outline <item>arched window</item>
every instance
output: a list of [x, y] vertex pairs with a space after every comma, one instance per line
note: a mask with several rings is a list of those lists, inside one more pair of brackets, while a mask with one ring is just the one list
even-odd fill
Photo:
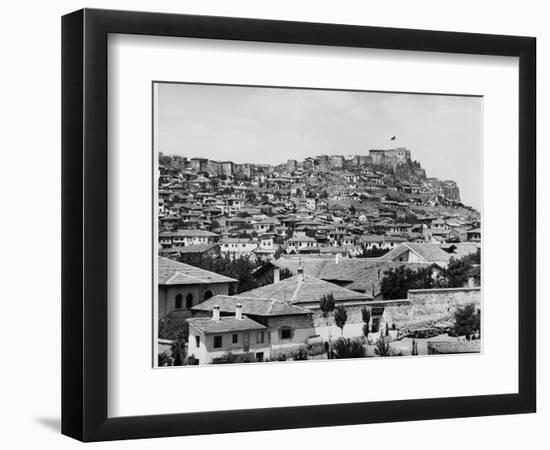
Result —
[[175, 298], [175, 309], [181, 309], [182, 307], [182, 296], [181, 294], [177, 294]]
[[188, 308], [192, 308], [193, 304], [193, 296], [190, 292], [186, 297], [186, 307]]
[[213, 298], [213, 292], [211, 290], [207, 290], [204, 294], [204, 300], [207, 300], [211, 298], [212, 296]]

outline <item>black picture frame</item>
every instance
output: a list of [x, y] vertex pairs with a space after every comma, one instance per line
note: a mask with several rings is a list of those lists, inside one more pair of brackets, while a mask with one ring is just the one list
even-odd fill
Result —
[[[83, 441], [92, 441], [342, 425], [536, 412], [536, 39], [532, 37], [478, 34], [235, 18], [84, 9], [62, 17], [62, 433]], [[514, 56], [519, 58], [519, 289], [518, 293], [519, 323], [519, 393], [446, 398], [323, 405], [111, 418], [107, 418], [107, 267], [107, 37], [109, 33], [184, 37], [351, 47], [490, 55]]]

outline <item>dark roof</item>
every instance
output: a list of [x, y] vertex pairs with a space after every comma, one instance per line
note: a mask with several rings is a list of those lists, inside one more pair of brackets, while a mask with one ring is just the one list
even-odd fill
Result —
[[193, 307], [193, 310], [202, 311], [211, 311], [215, 305], [220, 306], [220, 312], [230, 313], [234, 313], [237, 304], [241, 304], [242, 308], [242, 313], [246, 315], [267, 316], [282, 316], [302, 314], [311, 314], [310, 310], [278, 300], [274, 299], [269, 300], [264, 298], [258, 298], [239, 296], [235, 296], [217, 295]]
[[198, 284], [219, 283], [236, 282], [237, 280], [187, 264], [182, 263], [163, 257], [158, 257], [158, 285], [181, 285]]
[[260, 330], [265, 329], [265, 326], [247, 317], [243, 316], [242, 320], [234, 317], [222, 317], [218, 320], [214, 320], [210, 317], [206, 318], [192, 318], [186, 319], [190, 326], [205, 334], [224, 333], [237, 331]]

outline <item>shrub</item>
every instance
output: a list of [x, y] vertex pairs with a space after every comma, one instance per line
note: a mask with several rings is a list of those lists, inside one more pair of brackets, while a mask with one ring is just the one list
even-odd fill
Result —
[[308, 352], [306, 346], [300, 346], [292, 355], [293, 359], [297, 361], [306, 360], [308, 359]]
[[457, 308], [454, 314], [454, 320], [455, 324], [454, 331], [456, 335], [470, 335], [480, 330], [480, 312], [474, 303], [470, 303], [462, 307]]
[[386, 343], [383, 338], [379, 338], [376, 344], [375, 351], [376, 356], [385, 357], [391, 356], [391, 351], [389, 343]]
[[176, 366], [181, 366], [185, 364], [186, 352], [185, 342], [179, 338], [173, 342], [171, 347], [172, 355], [174, 360], [173, 365]]
[[187, 315], [174, 310], [158, 321], [158, 337], [161, 339], [174, 340], [178, 339], [186, 341], [188, 336], [188, 324], [186, 321]]
[[322, 354], [326, 352], [324, 344], [321, 341], [320, 343], [310, 344], [308, 346], [307, 352], [309, 356], [314, 356]]
[[339, 359], [350, 358], [361, 358], [366, 356], [366, 350], [362, 343], [360, 339], [350, 339], [340, 337], [342, 338], [338, 338], [334, 344], [333, 349], [335, 353], [335, 358]]
[[158, 354], [158, 367], [170, 366], [173, 365], [174, 360], [173, 359], [168, 352], [162, 352]]
[[212, 360], [212, 364], [225, 364], [242, 363], [246, 363], [255, 362], [255, 356], [251, 353], [238, 354], [236, 355], [229, 351], [218, 358], [215, 358]]

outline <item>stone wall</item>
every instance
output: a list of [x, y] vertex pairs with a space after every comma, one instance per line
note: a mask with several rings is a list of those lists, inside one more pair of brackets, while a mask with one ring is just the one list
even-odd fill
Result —
[[451, 320], [456, 309], [469, 303], [473, 303], [480, 307], [481, 299], [481, 289], [478, 287], [474, 288], [462, 288], [418, 290], [409, 290], [408, 295], [408, 299], [402, 301], [392, 302], [376, 302], [384, 306], [383, 320], [391, 325], [394, 323], [399, 328], [403, 328], [428, 326], [444, 322]]

